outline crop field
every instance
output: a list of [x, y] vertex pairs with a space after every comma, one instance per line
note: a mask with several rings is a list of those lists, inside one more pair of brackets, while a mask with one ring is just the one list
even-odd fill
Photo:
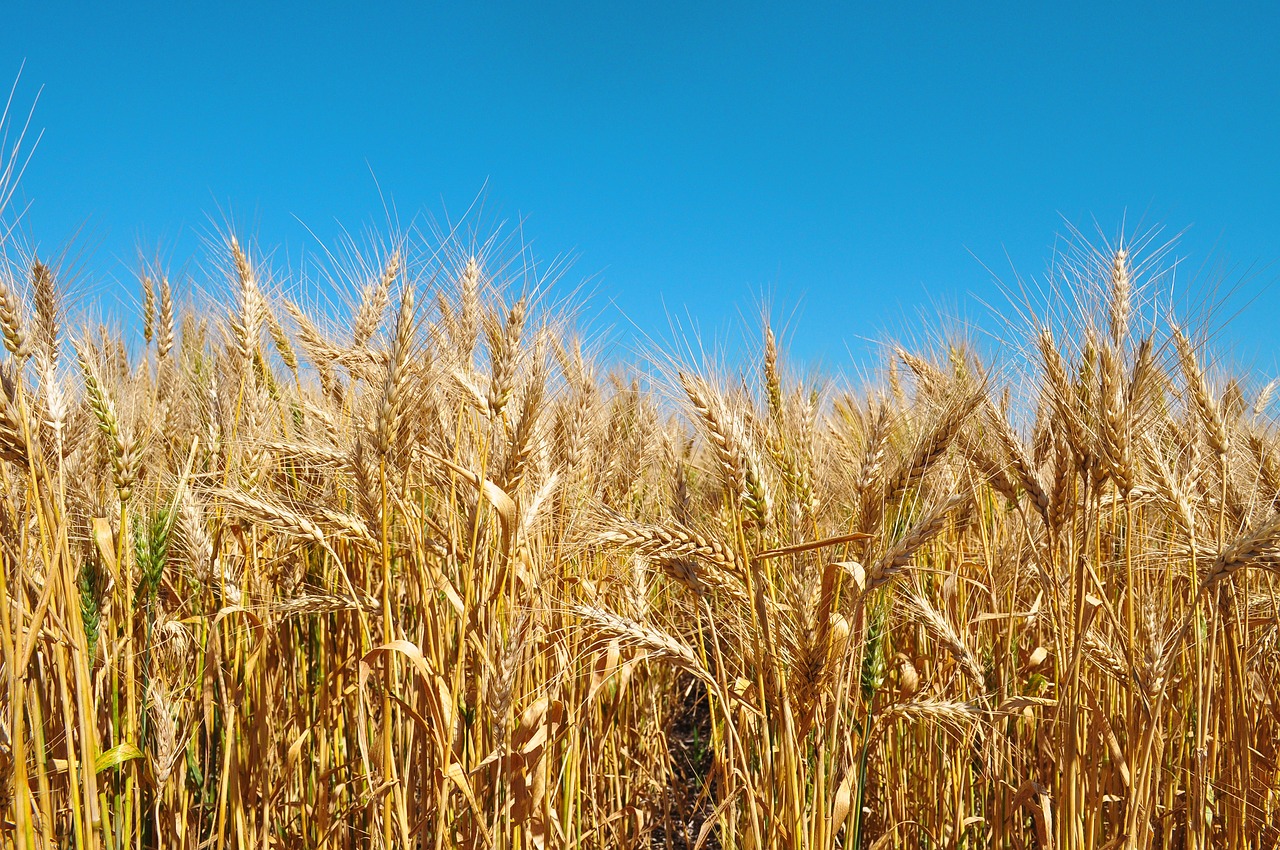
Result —
[[792, 361], [764, 319], [746, 359], [696, 358], [671, 350], [616, 357], [516, 248], [447, 236], [402, 238], [345, 258], [326, 276], [280, 272], [257, 247], [228, 235], [190, 275], [147, 266], [139, 276], [134, 315], [104, 324], [58, 265], [13, 249], [0, 281], [0, 845], [18, 848], [891, 848], [1264, 848], [1280, 844], [1280, 675], [1276, 587], [1280, 574], [1280, 446], [1267, 379], [1222, 368], [1207, 332], [1171, 310], [1160, 250], [1125, 242], [1065, 251], [1043, 283], [1053, 309], [1016, 304], [995, 355], [959, 337], [909, 349], [886, 344], [862, 379], [825, 378]]

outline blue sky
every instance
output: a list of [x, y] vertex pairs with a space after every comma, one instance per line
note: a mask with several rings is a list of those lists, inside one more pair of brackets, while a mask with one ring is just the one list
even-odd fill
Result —
[[574, 257], [568, 283], [589, 279], [605, 309], [598, 321], [661, 336], [673, 315], [714, 337], [755, 318], [762, 296], [791, 328], [793, 354], [841, 370], [867, 355], [866, 341], [943, 308], [987, 323], [984, 302], [1002, 303], [984, 263], [1004, 274], [1042, 275], [1056, 236], [1072, 225], [1114, 236], [1122, 223], [1190, 230], [1178, 247], [1188, 281], [1206, 260], [1235, 280], [1252, 269], [1242, 291], [1254, 300], [1230, 328], [1242, 357], [1272, 368], [1269, 328], [1280, 315], [1280, 62], [1280, 13], [1273, 4], [942, 4], [360, 4], [93, 4], [23, 1], [6, 7], [0, 46], [0, 79], [11, 80], [25, 60], [16, 103], [25, 108], [42, 86], [33, 126], [44, 133], [18, 194], [28, 208], [22, 230], [50, 254], [73, 242], [102, 294], [129, 283], [138, 246], [163, 249], [176, 267], [202, 256], [200, 236], [229, 217], [284, 260], [350, 230], [385, 222], [381, 189], [406, 221], [418, 212], [459, 215], [483, 194], [483, 221], [519, 222], [539, 258]]

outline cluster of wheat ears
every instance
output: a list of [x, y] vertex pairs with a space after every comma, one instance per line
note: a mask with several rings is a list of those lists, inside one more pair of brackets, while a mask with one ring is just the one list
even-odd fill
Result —
[[1126, 249], [1077, 250], [1056, 267], [1055, 292], [1076, 297], [1070, 312], [1031, 320], [994, 365], [958, 344], [889, 352], [878, 378], [852, 384], [791, 373], [766, 323], [754, 360], [738, 368], [654, 358], [647, 365], [612, 362], [581, 339], [521, 254], [451, 238], [398, 240], [325, 282], [351, 309], [306, 310], [307, 282], [273, 275], [259, 254], [229, 237], [203, 280], [141, 274], [140, 319], [108, 328], [75, 318], [59, 271], [31, 258], [0, 274], [0, 843], [17, 848], [398, 847], [1272, 847], [1280, 840], [1280, 712], [1276, 582], [1280, 567], [1280, 437], [1266, 415], [1270, 392], [1213, 369], [1201, 343], [1161, 307], [1154, 267]]

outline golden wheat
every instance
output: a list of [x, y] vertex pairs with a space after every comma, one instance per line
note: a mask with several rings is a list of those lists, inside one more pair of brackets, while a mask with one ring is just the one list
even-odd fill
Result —
[[745, 847], [1270, 847], [1280, 841], [1280, 628], [1280, 435], [1265, 414], [1275, 385], [1228, 376], [1158, 305], [1149, 263], [1129, 250], [1080, 253], [1056, 283], [1077, 281], [1080, 307], [1063, 325], [1033, 324], [988, 363], [960, 340], [923, 352], [895, 349], [879, 379], [855, 385], [798, 381], [767, 323], [757, 363], [624, 364], [590, 354], [568, 317], [548, 309], [531, 265], [459, 244], [420, 246], [407, 239], [325, 282], [344, 287], [350, 313], [305, 310], [282, 293], [315, 294], [228, 238], [213, 304], [148, 268], [137, 327], [97, 330], [71, 312], [58, 268], [36, 261], [0, 278], [0, 649], [0, 844], [17, 847]]

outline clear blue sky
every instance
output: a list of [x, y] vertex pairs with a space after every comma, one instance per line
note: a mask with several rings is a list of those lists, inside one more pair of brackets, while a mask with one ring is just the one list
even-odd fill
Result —
[[33, 125], [45, 133], [22, 185], [26, 232], [51, 253], [77, 234], [92, 275], [129, 281], [137, 246], [163, 246], [177, 266], [201, 253], [198, 237], [228, 213], [266, 245], [285, 245], [289, 256], [315, 247], [299, 219], [324, 239], [384, 220], [379, 184], [402, 214], [462, 212], [483, 189], [486, 219], [521, 219], [539, 257], [576, 256], [569, 280], [586, 278], [644, 331], [662, 333], [669, 314], [692, 317], [708, 336], [754, 314], [762, 292], [793, 322], [795, 354], [844, 369], [866, 351], [863, 341], [940, 305], [981, 318], [976, 298], [1000, 299], [980, 261], [1008, 273], [1006, 251], [1023, 274], [1040, 275], [1065, 221], [1114, 235], [1122, 219], [1190, 230], [1179, 251], [1197, 267], [1207, 258], [1260, 273], [1246, 288], [1258, 298], [1233, 327], [1243, 346], [1264, 349], [1258, 365], [1273, 366], [1267, 332], [1279, 315], [1280, 227], [1280, 16], [1274, 3], [1242, 4], [937, 4], [562, 4], [375, 3], [107, 4], [23, 1], [6, 5], [0, 39], [0, 79], [10, 80], [26, 60], [16, 103], [25, 107], [43, 86]]

